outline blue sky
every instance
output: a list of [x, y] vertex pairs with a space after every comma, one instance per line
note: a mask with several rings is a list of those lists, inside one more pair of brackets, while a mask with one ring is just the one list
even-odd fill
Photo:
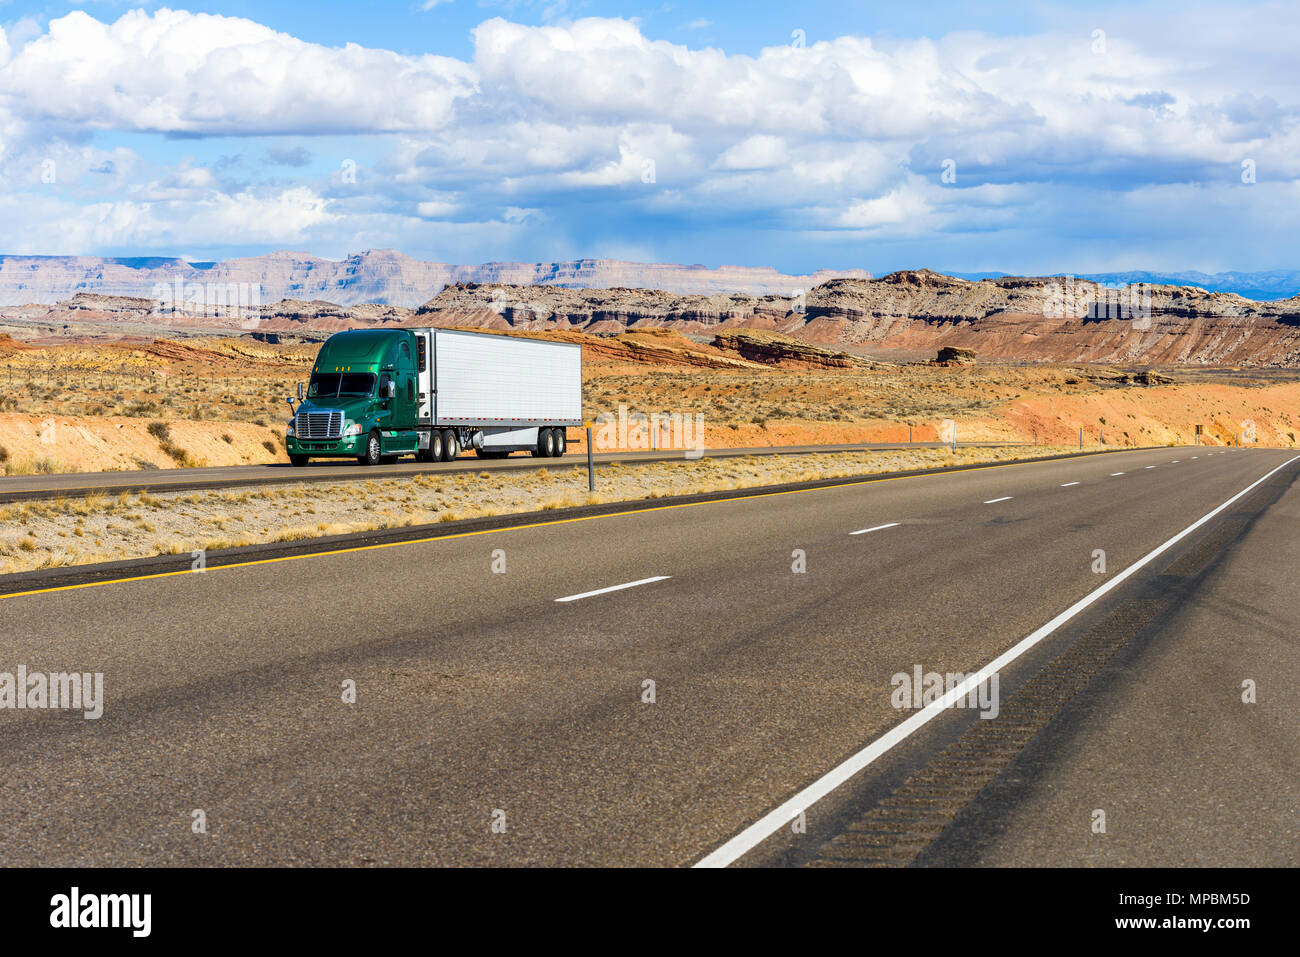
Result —
[[1294, 220], [1300, 197], [1300, 106], [1293, 68], [1300, 16], [1294, 4], [803, 3], [790, 4], [531, 2], [348, 3], [38, 4], [0, 1], [0, 219], [8, 225], [0, 253], [221, 257], [293, 249], [333, 258], [370, 248], [393, 248], [417, 258], [459, 263], [592, 257], [773, 266], [786, 271], [856, 267], [879, 273], [910, 266], [969, 272], [1252, 271], [1297, 267]]

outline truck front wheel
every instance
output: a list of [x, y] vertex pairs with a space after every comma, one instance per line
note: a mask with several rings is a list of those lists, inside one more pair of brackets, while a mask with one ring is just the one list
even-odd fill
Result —
[[289, 457], [292, 467], [303, 467], [307, 465], [309, 458], [309, 456], [301, 454], [290, 454]]
[[382, 460], [382, 449], [381, 438], [378, 430], [372, 430], [368, 437], [366, 448], [366, 455], [359, 457], [359, 461], [363, 464], [371, 466], [376, 466], [380, 464]]

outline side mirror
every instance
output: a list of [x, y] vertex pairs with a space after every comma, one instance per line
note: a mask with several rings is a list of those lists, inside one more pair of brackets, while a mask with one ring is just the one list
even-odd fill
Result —
[[299, 402], [303, 401], [304, 395], [304, 388], [301, 381], [297, 383], [297, 395]]
[[394, 380], [389, 379], [386, 384], [385, 398], [390, 399], [395, 398], [396, 392], [396, 384]]

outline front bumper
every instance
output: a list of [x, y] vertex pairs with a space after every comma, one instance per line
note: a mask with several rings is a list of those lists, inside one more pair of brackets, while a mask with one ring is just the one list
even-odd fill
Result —
[[352, 436], [336, 440], [315, 439], [311, 440], [301, 440], [295, 436], [286, 436], [286, 447], [289, 454], [293, 455], [298, 454], [316, 456], [356, 456], [361, 454], [364, 450], [366, 436]]

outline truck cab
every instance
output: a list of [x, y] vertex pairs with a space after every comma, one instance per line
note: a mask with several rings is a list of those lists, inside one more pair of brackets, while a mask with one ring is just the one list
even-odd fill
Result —
[[350, 330], [333, 335], [323, 344], [312, 369], [306, 392], [286, 430], [286, 447], [293, 466], [304, 466], [310, 457], [354, 457], [365, 464], [376, 464], [418, 451], [417, 412], [416, 340], [410, 330]]

